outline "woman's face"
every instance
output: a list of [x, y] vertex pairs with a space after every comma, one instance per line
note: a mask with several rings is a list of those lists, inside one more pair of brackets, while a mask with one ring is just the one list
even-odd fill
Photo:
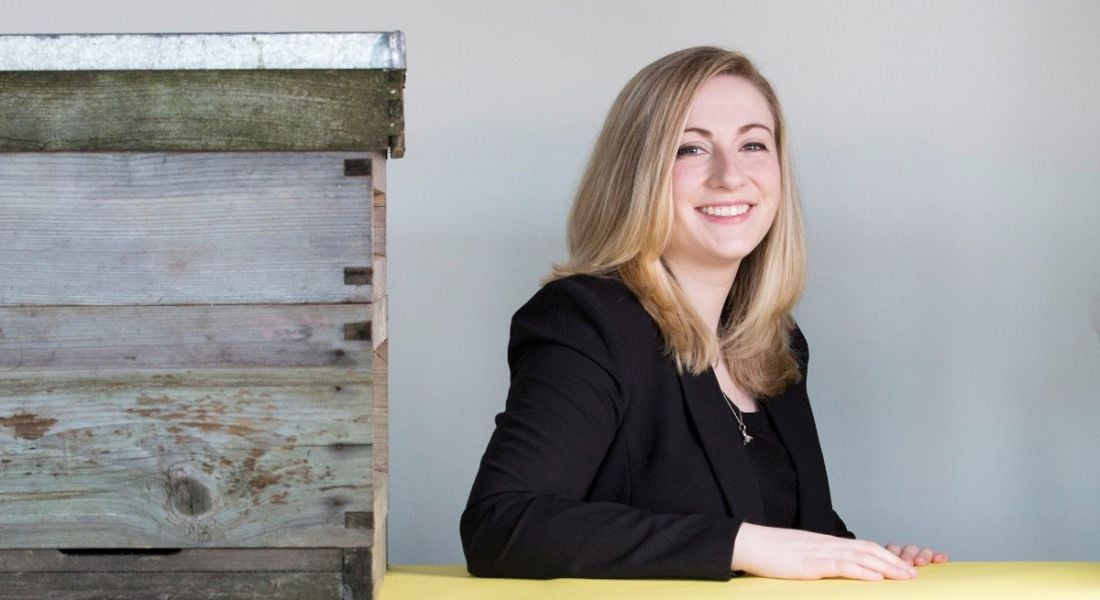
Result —
[[672, 170], [674, 219], [671, 243], [664, 256], [671, 266], [692, 269], [733, 269], [761, 242], [773, 222], [781, 196], [781, 175], [776, 143], [774, 119], [764, 96], [746, 79], [730, 75], [717, 75], [702, 86], [691, 104]]

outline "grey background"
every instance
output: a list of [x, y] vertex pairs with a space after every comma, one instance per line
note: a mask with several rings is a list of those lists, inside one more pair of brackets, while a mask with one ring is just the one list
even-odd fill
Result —
[[222, 31], [361, 31], [402, 29], [408, 34], [407, 157], [390, 163], [390, 242], [392, 454], [390, 545], [392, 563], [461, 563], [457, 524], [474, 472], [508, 388], [505, 352], [509, 315], [532, 294], [552, 261], [564, 258], [563, 228], [571, 193], [603, 116], [617, 90], [640, 67], [667, 52], [692, 45], [717, 43], [752, 55], [778, 89], [791, 124], [795, 169], [807, 215], [812, 266], [808, 289], [797, 315], [811, 343], [810, 386], [836, 504], [852, 529], [868, 539], [931, 544], [963, 560], [1100, 560], [1100, 454], [1094, 441], [1100, 422], [1100, 42], [1100, 2], [750, 2], [716, 1], [425, 2], [138, 0], [115, 1], [41, 0], [0, 4], [0, 33]]

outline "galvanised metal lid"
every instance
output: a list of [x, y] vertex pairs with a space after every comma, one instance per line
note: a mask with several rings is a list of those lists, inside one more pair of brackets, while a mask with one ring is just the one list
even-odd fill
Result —
[[150, 70], [257, 70], [332, 69], [405, 69], [405, 40], [402, 31], [388, 32], [340, 33], [239, 33], [0, 35], [0, 71]]

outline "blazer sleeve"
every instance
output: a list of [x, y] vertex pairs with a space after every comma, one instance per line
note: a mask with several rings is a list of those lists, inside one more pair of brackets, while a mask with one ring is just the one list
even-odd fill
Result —
[[588, 490], [615, 436], [628, 403], [631, 385], [637, 378], [629, 373], [629, 353], [606, 299], [572, 278], [549, 283], [514, 315], [509, 350], [511, 381], [505, 411], [496, 417], [496, 427], [480, 465], [459, 529], [470, 573], [478, 576], [533, 578], [575, 577], [594, 578], [639, 578], [660, 577], [729, 579], [733, 543], [741, 522], [727, 517], [697, 514], [659, 514], [617, 503], [585, 500]]
[[[808, 374], [809, 351], [807, 340], [799, 327], [795, 325], [791, 332], [791, 345], [802, 375], [802, 380], [798, 383], [805, 391]], [[826, 523], [821, 532], [844, 538], [856, 539], [856, 535], [848, 529], [845, 523], [834, 509], [829, 508], [829, 514], [832, 523]], [[816, 453], [820, 458], [821, 452], [815, 421], [812, 425], [814, 434], [813, 439]], [[824, 479], [824, 488], [827, 494], [829, 487], [824, 468], [824, 460], [821, 456], [821, 472]], [[812, 410], [808, 409], [811, 421], [813, 421]], [[826, 497], [826, 501], [831, 505], [831, 497]]]

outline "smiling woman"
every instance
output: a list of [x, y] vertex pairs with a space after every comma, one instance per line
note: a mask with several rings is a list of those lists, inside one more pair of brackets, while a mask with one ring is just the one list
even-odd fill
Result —
[[773, 89], [744, 55], [715, 48], [694, 48], [671, 54], [646, 67], [628, 83], [612, 106], [574, 200], [569, 227], [570, 258], [513, 318], [508, 355], [512, 378], [505, 411], [499, 415], [460, 525], [470, 573], [497, 577], [679, 577], [723, 579], [738, 571], [780, 578], [910, 578], [915, 566], [948, 560], [932, 550], [856, 540], [833, 509], [821, 449], [806, 392], [807, 344], [790, 315], [804, 286], [805, 270], [801, 216], [791, 180], [784, 120]]
[[664, 255], [666, 263], [677, 273], [702, 269], [727, 271], [734, 275], [741, 260], [752, 252], [765, 236], [774, 219], [781, 196], [781, 173], [775, 149], [773, 120], [766, 100], [746, 79], [729, 75], [718, 75], [706, 82], [699, 90], [690, 110], [672, 173], [673, 204], [675, 213], [672, 237]]

